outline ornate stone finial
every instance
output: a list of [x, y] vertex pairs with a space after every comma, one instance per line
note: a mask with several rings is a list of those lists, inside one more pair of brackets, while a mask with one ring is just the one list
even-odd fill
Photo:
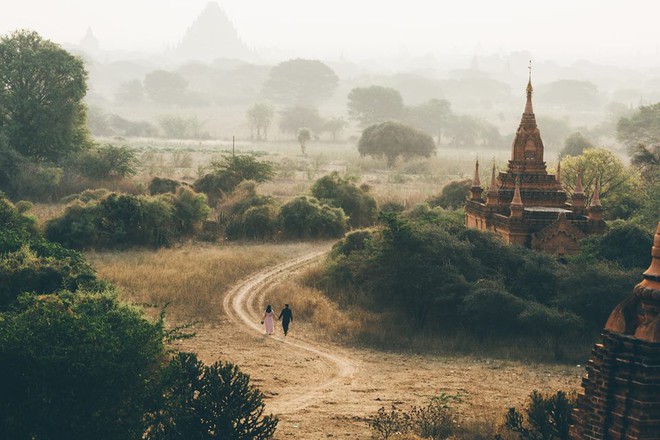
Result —
[[475, 172], [472, 184], [473, 187], [479, 187], [481, 186], [479, 174], [479, 165], [478, 158], [476, 159], [475, 168]]
[[578, 194], [582, 195], [583, 194], [582, 175], [582, 171], [580, 170], [578, 170], [576, 186], [574, 192], [574, 194]]
[[657, 292], [656, 296], [660, 297], [660, 221], [654, 238], [654, 243], [651, 251], [652, 259], [651, 263], [648, 269], [643, 273], [644, 279], [640, 284], [646, 288], [654, 290]]
[[520, 176], [518, 175], [515, 182], [514, 196], [512, 200], [511, 205], [512, 207], [516, 206], [523, 207], [523, 205], [520, 190]]
[[594, 191], [590, 204], [591, 209], [592, 208], [597, 207], [602, 207], [601, 201], [600, 200], [600, 196], [599, 191], [600, 193], [600, 187], [599, 180], [597, 179], [595, 184]]
[[486, 205], [496, 205], [498, 201], [498, 187], [496, 177], [496, 168], [495, 163], [493, 160], [491, 179], [490, 185], [487, 192]]
[[558, 161], [557, 167], [557, 171], [556, 178], [557, 183], [561, 184], [561, 161]]
[[526, 91], [531, 94], [533, 91], [533, 89], [531, 81], [532, 60], [529, 60], [529, 67], [528, 65], [529, 73], [529, 78], [527, 87]]

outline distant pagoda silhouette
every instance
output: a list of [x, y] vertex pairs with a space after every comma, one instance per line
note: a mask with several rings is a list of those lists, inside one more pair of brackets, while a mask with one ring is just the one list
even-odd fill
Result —
[[557, 255], [571, 254], [579, 250], [579, 240], [587, 235], [603, 233], [606, 229], [598, 192], [598, 181], [589, 208], [585, 207], [586, 200], [579, 177], [577, 186], [570, 203], [561, 183], [560, 165], [556, 176], [548, 174], [544, 157], [544, 145], [537, 125], [532, 103], [532, 91], [531, 74], [526, 90], [527, 97], [524, 111], [512, 145], [512, 149], [507, 171], [497, 174], [493, 164], [491, 181], [484, 200], [479, 174], [478, 159], [475, 166], [475, 174], [465, 209], [465, 221], [468, 228], [492, 231], [500, 235], [505, 242], [533, 248]]
[[594, 347], [591, 358], [586, 367], [587, 375], [583, 380], [584, 391], [579, 395], [574, 424], [571, 429], [571, 439], [576, 440], [660, 440], [660, 222], [653, 241], [651, 266], [643, 273], [643, 279], [633, 290], [632, 294], [613, 310], [602, 334], [602, 342]]
[[215, 2], [209, 2], [203, 11], [188, 29], [181, 41], [173, 51], [173, 56], [182, 61], [193, 61], [210, 62], [220, 58], [234, 58], [244, 60], [253, 60], [256, 56], [240, 39], [236, 29], [220, 6]]

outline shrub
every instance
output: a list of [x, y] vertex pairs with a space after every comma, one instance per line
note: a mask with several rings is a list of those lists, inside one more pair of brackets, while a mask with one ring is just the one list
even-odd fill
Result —
[[95, 149], [84, 151], [73, 157], [71, 165], [78, 173], [87, 178], [95, 180], [112, 179], [122, 179], [133, 175], [137, 172], [135, 168], [137, 161], [135, 152], [126, 146], [117, 146], [110, 144], [106, 144]]
[[118, 304], [114, 292], [107, 291], [103, 293], [63, 292], [57, 295], [23, 296], [11, 312], [0, 315], [0, 430], [9, 438], [93, 438], [101, 439], [138, 438], [142, 436], [144, 410], [154, 398], [153, 378], [164, 354], [162, 322], [148, 323], [137, 309]]
[[453, 181], [444, 186], [439, 196], [430, 200], [429, 205], [433, 207], [435, 206], [439, 206], [443, 208], [456, 209], [464, 206], [471, 186], [471, 180], [464, 180], [462, 181]]
[[368, 423], [370, 427], [374, 432], [377, 439], [382, 440], [387, 440], [398, 434], [404, 434], [410, 431], [411, 425], [410, 415], [397, 408], [393, 405], [391, 410], [387, 411], [384, 407], [380, 408], [377, 413]]
[[172, 200], [172, 205], [174, 209], [173, 218], [177, 232], [182, 235], [190, 235], [196, 230], [207, 217], [211, 210], [207, 204], [205, 195], [196, 193], [187, 187], [182, 187], [177, 190], [175, 195]]
[[300, 196], [287, 203], [280, 208], [279, 219], [282, 229], [283, 234], [287, 237], [292, 238], [328, 238], [339, 237], [343, 235], [347, 228], [347, 218], [343, 211], [339, 208], [335, 208], [321, 204], [315, 197]]
[[169, 193], [175, 193], [178, 188], [186, 183], [184, 183], [176, 180], [165, 178], [154, 177], [150, 182], [148, 187], [150, 195], [155, 195]]
[[618, 263], [624, 268], [647, 268], [651, 261], [651, 257], [649, 251], [653, 244], [653, 237], [649, 232], [634, 224], [627, 222], [623, 222], [615, 225], [602, 236], [591, 236], [584, 240], [582, 244], [582, 256], [590, 256]]
[[249, 383], [249, 376], [243, 373], [234, 365], [228, 362], [217, 362], [210, 366], [206, 366], [192, 353], [179, 353], [170, 363], [164, 373], [163, 399], [160, 407], [149, 416], [149, 426], [145, 438], [153, 440], [179, 438], [212, 439], [220, 438], [237, 440], [271, 438], [275, 431], [279, 419], [271, 415], [264, 415], [265, 409], [262, 393]]
[[221, 198], [226, 194], [231, 193], [239, 184], [245, 180], [252, 180], [259, 183], [270, 180], [275, 175], [275, 165], [267, 161], [259, 161], [254, 155], [232, 155], [230, 156], [225, 156], [220, 160], [212, 163], [213, 171], [203, 176], [193, 184], [195, 191], [204, 193], [208, 195], [210, 200], [214, 202]]
[[52, 252], [44, 251], [43, 247], [32, 250], [28, 244], [24, 244], [18, 250], [4, 254], [0, 258], [0, 310], [6, 309], [22, 292], [52, 293], [63, 288], [76, 288], [90, 285], [96, 280], [93, 271], [80, 255], [72, 251], [64, 250], [59, 255]]
[[317, 180], [311, 187], [311, 194], [318, 199], [321, 203], [325, 203], [342, 209], [348, 217], [348, 222], [351, 227], [355, 228], [373, 225], [378, 215], [378, 208], [375, 200], [368, 192], [368, 187], [359, 188], [348, 179], [342, 179], [335, 171], [329, 175], [323, 177]]
[[574, 394], [568, 395], [562, 391], [558, 391], [555, 395], [545, 395], [535, 390], [531, 393], [529, 400], [522, 413], [515, 408], [510, 408], [507, 413], [504, 427], [510, 431], [518, 434], [520, 440], [570, 440], [569, 430], [572, 420], [572, 414], [576, 404], [576, 398]]

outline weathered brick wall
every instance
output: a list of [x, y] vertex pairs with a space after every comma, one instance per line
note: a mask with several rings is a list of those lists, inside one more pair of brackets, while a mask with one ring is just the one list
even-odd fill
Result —
[[591, 359], [586, 367], [587, 375], [583, 380], [584, 393], [579, 396], [574, 426], [571, 433], [574, 440], [660, 440], [660, 344], [640, 340], [630, 336], [604, 331], [602, 336], [603, 342], [595, 346]]

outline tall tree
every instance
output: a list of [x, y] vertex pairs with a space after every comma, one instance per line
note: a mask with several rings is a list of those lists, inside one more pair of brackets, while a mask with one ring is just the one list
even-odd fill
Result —
[[623, 117], [619, 119], [617, 126], [617, 139], [626, 145], [630, 152], [633, 152], [639, 144], [651, 146], [660, 144], [660, 103], [648, 106], [642, 106], [633, 114], [629, 117]]
[[595, 145], [580, 132], [579, 131], [573, 133], [566, 138], [564, 142], [564, 147], [559, 155], [560, 159], [567, 156], [578, 156], [583, 154], [584, 150], [595, 147], [593, 146]]
[[246, 115], [248, 122], [254, 136], [254, 129], [256, 132], [257, 140], [260, 140], [263, 132], [263, 138], [267, 140], [267, 132], [274, 115], [274, 110], [272, 106], [266, 103], [256, 103], [247, 110]]
[[370, 125], [392, 120], [399, 120], [403, 117], [404, 111], [404, 107], [403, 100], [400, 93], [396, 90], [388, 87], [376, 86], [372, 86], [364, 88], [355, 88], [351, 90], [348, 96], [348, 109], [351, 119], [358, 121], [362, 127], [366, 127]]
[[316, 132], [321, 132], [324, 122], [319, 113], [318, 109], [309, 107], [299, 107], [287, 108], [281, 112], [279, 127], [282, 132], [295, 134], [296, 136], [300, 128], [306, 127]]
[[311, 140], [312, 134], [310, 129], [305, 127], [302, 127], [298, 132], [297, 139], [301, 146], [301, 150], [303, 155], [306, 155], [306, 145], [309, 140]]
[[429, 157], [435, 153], [436, 147], [432, 138], [429, 134], [414, 128], [398, 122], [389, 121], [379, 124], [370, 126], [364, 130], [358, 144], [358, 150], [361, 156], [368, 155], [375, 157], [385, 157], [389, 167], [393, 167], [397, 158], [401, 156], [407, 159], [416, 156]]
[[21, 30], [0, 38], [0, 135], [5, 136], [9, 145], [23, 155], [38, 159], [57, 160], [71, 152], [83, 149], [90, 145], [89, 133], [86, 124], [86, 109], [83, 99], [87, 91], [87, 75], [82, 60], [70, 54], [55, 43], [41, 38], [35, 31]]
[[442, 134], [447, 125], [452, 114], [451, 105], [447, 100], [441, 99], [432, 99], [419, 105], [408, 108], [408, 118], [411, 124], [423, 130], [436, 135], [438, 144], [441, 144]]
[[338, 85], [338, 77], [332, 69], [320, 61], [316, 60], [296, 59], [280, 63], [272, 68], [268, 79], [263, 86], [263, 95], [283, 104], [303, 106], [315, 105], [331, 97]]

